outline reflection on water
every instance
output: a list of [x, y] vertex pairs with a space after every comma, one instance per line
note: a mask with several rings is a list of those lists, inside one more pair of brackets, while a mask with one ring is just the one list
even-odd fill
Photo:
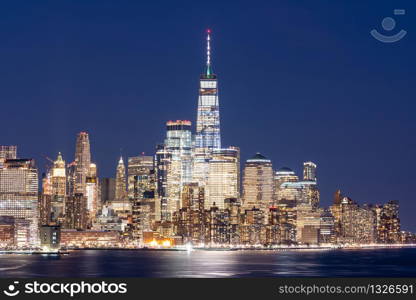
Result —
[[56, 257], [37, 255], [0, 255], [0, 277], [191, 277], [202, 278], [225, 277], [291, 277], [314, 276], [326, 277], [343, 276], [370, 276], [374, 277], [393, 276], [407, 277], [416, 276], [416, 248], [401, 249], [347, 250], [317, 251], [287, 251], [283, 252], [267, 251], [195, 251], [191, 252], [181, 251], [136, 251], [124, 250], [116, 251], [98, 250], [76, 251], [68, 255]]

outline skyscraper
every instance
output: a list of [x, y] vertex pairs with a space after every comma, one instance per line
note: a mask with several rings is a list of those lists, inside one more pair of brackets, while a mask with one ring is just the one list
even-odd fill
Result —
[[121, 156], [118, 163], [116, 171], [116, 177], [115, 196], [115, 200], [117, 201], [121, 201], [126, 200], [127, 196], [126, 177], [126, 172], [124, 162], [122, 156]]
[[39, 243], [39, 238], [38, 225], [39, 221], [38, 198], [38, 173], [33, 159], [6, 159], [3, 168], [0, 168], [0, 216], [7, 216], [14, 217], [16, 225], [17, 246], [27, 247], [29, 246], [36, 247]]
[[90, 145], [89, 136], [87, 132], [80, 132], [77, 137], [76, 145], [75, 158], [75, 187], [74, 192], [83, 194], [85, 197], [86, 193], [86, 180], [89, 175], [90, 171], [91, 160]]
[[291, 169], [284, 167], [279, 169], [275, 174], [274, 180], [275, 192], [275, 201], [277, 205], [286, 205], [290, 207], [294, 207], [298, 205], [311, 205], [314, 209], [318, 207], [320, 196], [317, 184], [316, 171], [316, 165], [311, 162], [305, 162], [303, 173], [304, 180], [299, 182], [299, 179]]
[[276, 171], [274, 178], [274, 187], [275, 201], [277, 205], [286, 205], [290, 207], [296, 206], [296, 200], [297, 190], [291, 189], [287, 190], [287, 185], [284, 186], [284, 184], [289, 183], [295, 183], [299, 181], [298, 177], [293, 170], [287, 167], [282, 167]]
[[65, 227], [69, 229], [74, 229], [83, 230], [87, 229], [88, 223], [87, 199], [83, 194], [79, 194], [77, 193], [68, 197], [67, 197], [65, 205], [66, 212], [65, 223]]
[[165, 141], [166, 151], [171, 154], [167, 176], [167, 210], [171, 217], [174, 212], [180, 208], [181, 193], [185, 183], [191, 182], [192, 178], [192, 143], [191, 122], [184, 120], [178, 120], [176, 121], [168, 121], [166, 124], [167, 133]]
[[162, 221], [167, 221], [170, 216], [168, 210], [167, 183], [168, 173], [171, 165], [170, 163], [172, 155], [168, 150], [167, 152], [166, 146], [160, 143], [157, 147], [155, 157], [155, 168], [156, 184], [156, 188], [158, 199], [159, 204], [160, 202], [160, 217]]
[[208, 178], [206, 188], [206, 194], [205, 207], [208, 211], [211, 207], [215, 206], [220, 209], [224, 209], [224, 201], [228, 198], [239, 198], [239, 188], [240, 166], [239, 160], [240, 156], [239, 148], [235, 147], [231, 147], [224, 149], [217, 149], [212, 152], [212, 158], [209, 162], [208, 166]]
[[208, 173], [208, 162], [212, 155], [212, 150], [221, 148], [220, 118], [218, 94], [217, 77], [212, 71], [211, 58], [211, 47], [210, 43], [211, 39], [211, 32], [208, 28], [207, 33], [207, 53], [206, 70], [200, 77], [200, 82], [198, 104], [195, 143], [193, 168], [194, 172], [193, 176], [195, 181], [202, 185], [206, 184]]
[[101, 201], [100, 205], [106, 205], [111, 202], [114, 201], [115, 197], [115, 179], [113, 178], [100, 178], [99, 180], [100, 194]]
[[211, 32], [208, 28], [207, 33], [207, 52], [206, 71], [200, 77], [200, 84], [196, 130], [196, 148], [204, 152], [209, 152], [215, 149], [221, 148], [220, 120], [217, 83], [217, 76], [213, 73], [211, 63], [211, 48], [210, 44], [211, 36]]
[[17, 155], [17, 147], [15, 146], [0, 146], [0, 168], [3, 167], [4, 161], [7, 159], [16, 159]]
[[268, 208], [273, 205], [273, 172], [271, 160], [268, 159], [259, 153], [258, 153], [246, 161], [243, 178], [243, 209], [251, 209], [255, 207], [263, 210], [265, 214], [268, 212]]
[[62, 157], [61, 153], [59, 151], [57, 158], [54, 162], [53, 167], [51, 171], [51, 207], [50, 218], [53, 223], [59, 224], [63, 223], [65, 214], [65, 208], [66, 186], [66, 173], [65, 162]]
[[128, 157], [128, 196], [132, 204], [132, 235], [134, 239], [139, 240], [143, 237], [143, 231], [150, 231], [153, 223], [156, 219], [160, 221], [160, 203], [156, 198], [156, 183], [153, 156], [140, 155], [135, 157]]
[[99, 202], [99, 189], [97, 175], [97, 168], [96, 164], [92, 163], [90, 165], [90, 171], [86, 179], [86, 193], [85, 195], [87, 199], [88, 226], [91, 226], [92, 222], [94, 222], [94, 221], [99, 210], [101, 206]]
[[303, 180], [306, 181], [316, 181], [316, 164], [310, 161], [303, 163]]
[[128, 183], [128, 195], [129, 199], [137, 199], [142, 197], [143, 193], [147, 190], [154, 189], [155, 182], [154, 181], [154, 165], [153, 156], [139, 155], [141, 156], [129, 157], [128, 160], [127, 181]]

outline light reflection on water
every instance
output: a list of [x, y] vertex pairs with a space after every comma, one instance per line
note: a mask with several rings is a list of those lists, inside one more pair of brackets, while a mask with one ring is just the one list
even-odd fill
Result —
[[115, 251], [99, 250], [77, 251], [65, 256], [55, 257], [36, 255], [0, 255], [0, 277], [185, 277], [205, 278], [224, 277], [291, 277], [314, 276], [324, 277], [345, 276], [371, 276], [375, 277], [392, 276], [398, 276], [405, 277], [416, 276], [416, 249], [412, 248], [402, 249], [343, 250], [319, 251], [212, 251], [143, 251], [125, 250]]

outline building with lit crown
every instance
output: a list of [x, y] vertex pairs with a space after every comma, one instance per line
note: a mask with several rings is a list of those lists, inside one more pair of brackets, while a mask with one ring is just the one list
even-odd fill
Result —
[[198, 103], [195, 141], [193, 171], [193, 176], [194, 180], [202, 185], [205, 185], [207, 181], [208, 171], [208, 162], [211, 158], [212, 150], [221, 148], [220, 115], [219, 107], [217, 74], [216, 76], [212, 70], [211, 59], [211, 32], [208, 28], [207, 33], [207, 59], [205, 72], [200, 77], [200, 81]]

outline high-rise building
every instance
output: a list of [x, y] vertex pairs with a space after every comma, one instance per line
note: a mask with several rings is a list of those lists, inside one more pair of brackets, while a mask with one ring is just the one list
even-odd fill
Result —
[[297, 182], [286, 182], [281, 184], [279, 190], [278, 194], [277, 203], [283, 203], [297, 205], [311, 205], [315, 208], [318, 207], [320, 196], [317, 186], [315, 181], [301, 181]]
[[240, 236], [242, 244], [253, 245], [259, 245], [263, 244], [266, 239], [266, 228], [264, 220], [265, 220], [265, 213], [262, 209], [253, 207], [245, 210], [242, 219], [242, 224], [240, 227]]
[[136, 240], [142, 240], [144, 231], [151, 231], [155, 220], [160, 220], [160, 203], [157, 199], [155, 171], [153, 157], [151, 156], [139, 155], [141, 156], [131, 157], [128, 160], [128, 196], [132, 204], [132, 237]]
[[291, 206], [293, 207], [297, 205], [311, 205], [315, 208], [318, 207], [320, 196], [316, 179], [316, 165], [310, 162], [304, 163], [304, 181], [299, 181], [299, 179], [292, 170], [286, 167], [281, 168], [275, 173], [274, 184], [275, 191], [274, 192], [276, 204]]
[[266, 217], [269, 207], [273, 206], [273, 172], [271, 160], [268, 159], [259, 153], [258, 153], [246, 161], [244, 170], [243, 181], [243, 208], [248, 210], [254, 207], [261, 209], [264, 213]]
[[217, 76], [212, 72], [211, 57], [211, 32], [208, 28], [207, 33], [207, 53], [206, 70], [200, 77], [199, 95], [198, 102], [196, 130], [193, 169], [193, 179], [201, 185], [206, 185], [208, 175], [208, 162], [211, 158], [212, 150], [221, 148], [220, 118], [218, 94]]
[[82, 194], [75, 194], [67, 197], [65, 206], [66, 210], [65, 224], [65, 228], [70, 229], [74, 229], [83, 230], [87, 229], [88, 225], [87, 198]]
[[88, 226], [90, 227], [96, 218], [97, 214], [101, 207], [101, 203], [99, 201], [100, 196], [99, 195], [99, 184], [97, 176], [97, 168], [95, 164], [91, 163], [90, 172], [89, 176], [87, 176], [86, 181], [86, 194], [85, 194], [87, 201]]
[[278, 205], [282, 205], [295, 206], [296, 204], [295, 199], [289, 198], [289, 199], [284, 191], [282, 186], [284, 183], [293, 182], [298, 182], [299, 180], [298, 176], [297, 176], [293, 170], [287, 167], [282, 167], [275, 172], [274, 179], [274, 199], [276, 203], [274, 204]]
[[206, 189], [205, 209], [209, 210], [213, 205], [220, 209], [224, 209], [224, 201], [228, 198], [239, 198], [240, 158], [240, 152], [238, 147], [230, 147], [223, 149], [215, 149], [212, 153], [212, 159], [209, 160], [208, 177]]
[[154, 167], [154, 161], [153, 156], [138, 155], [140, 156], [130, 157], [128, 159], [127, 179], [128, 185], [128, 198], [131, 199], [140, 198], [146, 190], [150, 190], [155, 188]]
[[66, 195], [69, 196], [73, 195], [77, 192], [75, 191], [76, 187], [76, 165], [75, 160], [67, 165], [66, 174], [66, 179], [67, 177], [66, 184]]
[[61, 153], [59, 152], [56, 160], [54, 161], [53, 166], [50, 172], [51, 190], [50, 216], [50, 221], [55, 224], [61, 224], [64, 222], [65, 214], [65, 209], [66, 185], [67, 181], [66, 174], [66, 169], [65, 162], [62, 157]]
[[115, 187], [115, 200], [118, 201], [122, 201], [126, 200], [127, 196], [126, 176], [126, 172], [124, 162], [122, 157], [120, 157], [116, 170]]
[[75, 182], [74, 193], [79, 193], [86, 194], [86, 184], [87, 178], [90, 174], [91, 158], [90, 145], [89, 136], [87, 132], [80, 132], [77, 137], [76, 143], [75, 160]]
[[400, 228], [399, 209], [399, 205], [398, 201], [390, 201], [383, 205], [379, 213], [379, 223], [377, 227], [377, 238], [380, 243], [398, 243], [400, 238]]
[[51, 209], [52, 195], [51, 172], [48, 171], [47, 173], [42, 173], [42, 191], [39, 195], [39, 205], [38, 203], [39, 209], [40, 217], [39, 221], [40, 225], [49, 225], [51, 222]]
[[[344, 243], [361, 244], [369, 244], [374, 243], [376, 236], [375, 226], [376, 222], [376, 217], [374, 211], [369, 207], [365, 205], [361, 207], [351, 199], [348, 197], [343, 197], [341, 202], [339, 211], [334, 210], [333, 214], [335, 218], [340, 218], [334, 221], [339, 223], [339, 227], [338, 242]], [[331, 210], [337, 205], [334, 204]]]
[[0, 168], [0, 216], [10, 216], [15, 218], [15, 221], [18, 238], [18, 246], [35, 247], [39, 245], [39, 235], [38, 226], [39, 220], [38, 197], [38, 173], [33, 159], [6, 159], [2, 168]]
[[200, 77], [200, 84], [196, 130], [196, 143], [195, 147], [201, 151], [206, 152], [211, 152], [212, 150], [221, 148], [220, 118], [218, 97], [217, 76], [213, 73], [211, 63], [211, 48], [210, 44], [211, 36], [211, 32], [208, 28], [207, 33], [207, 53], [206, 70]]
[[317, 180], [316, 173], [316, 164], [310, 161], [303, 163], [303, 180], [306, 181], [315, 181]]
[[100, 178], [99, 181], [100, 193], [100, 197], [101, 201], [100, 206], [102, 206], [112, 202], [115, 198], [115, 179], [113, 178]]
[[158, 145], [156, 150], [155, 159], [155, 165], [156, 187], [158, 201], [160, 209], [160, 217], [161, 221], [168, 221], [170, 216], [168, 209], [168, 198], [167, 185], [168, 175], [171, 165], [171, 159], [172, 155], [167, 149], [165, 145]]
[[323, 211], [320, 217], [319, 241], [320, 244], [333, 244], [335, 241], [336, 236], [335, 233], [335, 224], [334, 217], [329, 210], [325, 210], [327, 211]]
[[169, 166], [167, 174], [167, 206], [168, 218], [172, 216], [174, 212], [178, 210], [180, 207], [181, 194], [184, 184], [191, 182], [192, 178], [192, 144], [191, 121], [178, 120], [176, 121], [168, 121], [166, 124], [167, 134], [165, 142], [166, 151], [170, 153], [170, 157]]
[[319, 232], [321, 221], [321, 217], [322, 211], [313, 209], [312, 205], [308, 204], [299, 204], [296, 209], [296, 241], [306, 244], [317, 244], [319, 241]]
[[4, 146], [0, 145], [0, 168], [2, 168], [4, 164], [4, 161], [8, 159], [16, 159], [17, 157], [17, 146]]

